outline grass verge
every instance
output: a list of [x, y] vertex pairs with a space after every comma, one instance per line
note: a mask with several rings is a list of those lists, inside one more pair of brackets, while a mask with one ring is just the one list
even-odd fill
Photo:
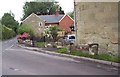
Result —
[[43, 42], [37, 42], [36, 41], [35, 46], [41, 48], [45, 47], [45, 43]]
[[114, 56], [107, 54], [93, 55], [88, 54], [90, 53], [85, 53], [78, 51], [73, 51], [70, 53], [69, 53], [67, 48], [61, 48], [56, 51], [59, 53], [61, 53], [73, 55], [82, 57], [86, 57], [100, 60], [108, 61], [120, 63], [120, 56]]

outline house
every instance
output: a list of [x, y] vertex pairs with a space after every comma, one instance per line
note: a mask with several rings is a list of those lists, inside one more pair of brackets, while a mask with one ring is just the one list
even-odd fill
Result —
[[56, 11], [56, 15], [37, 15], [33, 13], [24, 20], [23, 20], [22, 24], [25, 25], [27, 25], [32, 26], [36, 34], [39, 35], [37, 34], [41, 35], [41, 31], [42, 33], [43, 31], [46, 27], [57, 26], [62, 29], [65, 33], [69, 33], [72, 32], [71, 29], [71, 27], [74, 27], [74, 20], [68, 15], [59, 15]]
[[22, 21], [22, 25], [25, 26], [31, 27], [36, 37], [41, 37], [43, 34], [43, 32], [45, 28], [45, 21], [44, 21], [35, 14], [33, 12], [32, 14], [28, 16], [25, 20]]
[[80, 44], [97, 43], [99, 44], [99, 49], [100, 53], [106, 53], [106, 51], [110, 51], [116, 53], [118, 52], [118, 47], [120, 43], [120, 41], [118, 41], [120, 38], [118, 35], [118, 3], [116, 2], [75, 2], [74, 6], [75, 8], [75, 16], [76, 30], [77, 28], [76, 33], [76, 45]]
[[71, 32], [71, 27], [75, 26], [74, 25], [74, 20], [68, 15], [40, 15], [39, 18], [43, 19], [45, 22], [45, 26], [48, 27], [53, 26], [57, 26], [64, 30], [66, 32]]

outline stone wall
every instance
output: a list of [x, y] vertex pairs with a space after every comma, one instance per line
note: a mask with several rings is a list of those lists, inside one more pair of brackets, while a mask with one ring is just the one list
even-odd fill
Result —
[[[31, 27], [34, 32], [35, 36], [37, 37], [41, 37], [42, 34], [45, 28], [45, 22], [36, 15], [36, 14], [33, 13], [25, 19], [22, 23], [25, 27], [26, 26]], [[41, 25], [40, 26], [40, 24], [41, 24]]]
[[93, 43], [97, 43], [101, 46], [100, 47], [99, 49], [100, 53], [105, 53], [107, 51], [111, 51], [117, 53], [118, 49], [118, 42], [119, 44], [118, 39], [118, 3], [116, 2], [78, 2], [75, 4], [76, 14], [76, 23], [77, 31], [76, 29], [77, 35], [76, 44], [84, 44]]

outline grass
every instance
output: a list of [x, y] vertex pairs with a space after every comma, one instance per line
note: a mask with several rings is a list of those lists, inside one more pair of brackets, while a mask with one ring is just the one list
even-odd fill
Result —
[[68, 54], [66, 53], [68, 53], [68, 49], [66, 48], [61, 48], [57, 50], [57, 52], [62, 53]]
[[45, 45], [45, 43], [43, 42], [36, 42], [35, 45], [36, 47], [43, 48]]
[[104, 54], [96, 55], [90, 55], [89, 53], [85, 53], [78, 51], [73, 51], [70, 53], [68, 53], [68, 49], [66, 48], [61, 48], [56, 51], [59, 53], [61, 53], [73, 55], [82, 57], [86, 57], [100, 60], [108, 61], [120, 63], [120, 56], [112, 56], [108, 54]]

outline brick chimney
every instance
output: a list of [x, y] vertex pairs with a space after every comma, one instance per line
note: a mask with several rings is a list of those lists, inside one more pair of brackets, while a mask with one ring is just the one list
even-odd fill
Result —
[[57, 5], [56, 12], [56, 16], [60, 15], [59, 14], [58, 7], [60, 5]]

